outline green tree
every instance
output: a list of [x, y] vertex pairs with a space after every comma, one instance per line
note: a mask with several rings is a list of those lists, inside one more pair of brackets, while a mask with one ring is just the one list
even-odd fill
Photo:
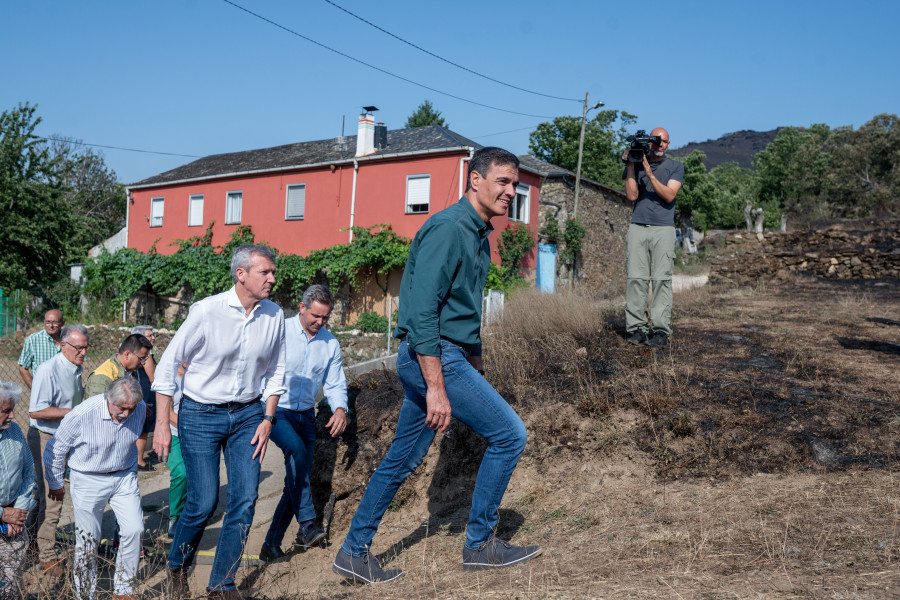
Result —
[[116, 233], [125, 226], [126, 214], [126, 198], [124, 185], [118, 182], [115, 171], [106, 166], [103, 156], [73, 140], [57, 137], [51, 142], [50, 151], [55, 160], [57, 171], [65, 188], [65, 200], [69, 205], [74, 218], [70, 224], [69, 242], [67, 246], [67, 258], [70, 263], [83, 260], [88, 250]]
[[440, 111], [435, 110], [431, 102], [426, 99], [408, 118], [404, 127], [409, 128], [419, 127], [433, 125], [439, 125], [445, 128], [450, 128], [441, 115]]
[[731, 229], [745, 227], [745, 218], [744, 209], [748, 200], [752, 203], [757, 199], [757, 181], [755, 171], [743, 168], [736, 162], [727, 162], [719, 165], [709, 171], [709, 177], [716, 190], [716, 199], [715, 212], [709, 215], [708, 227]]
[[717, 190], [706, 169], [704, 162], [706, 154], [699, 150], [694, 150], [687, 157], [674, 159], [683, 163], [685, 169], [683, 186], [676, 198], [676, 208], [684, 212], [692, 213], [696, 227], [708, 228], [716, 220], [717, 196]]
[[[626, 146], [625, 138], [630, 134], [628, 130], [636, 121], [636, 116], [624, 111], [606, 110], [599, 112], [585, 124], [585, 133], [582, 163], [582, 176], [622, 190], [622, 165], [620, 158]], [[581, 127], [581, 118], [576, 116], [563, 116], [540, 124], [529, 136], [529, 150], [535, 157], [574, 172], [577, 168], [579, 142]]]
[[58, 176], [57, 165], [48, 148], [33, 132], [42, 120], [36, 114], [36, 106], [25, 103], [0, 115], [0, 242], [5, 259], [0, 262], [0, 289], [29, 288], [54, 282], [65, 273], [71, 218], [71, 211], [65, 200], [63, 183]]

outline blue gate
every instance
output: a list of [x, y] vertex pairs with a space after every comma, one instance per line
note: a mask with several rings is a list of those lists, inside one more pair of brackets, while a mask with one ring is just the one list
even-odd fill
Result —
[[0, 291], [0, 337], [5, 337], [15, 334], [17, 323], [17, 316], [16, 312], [18, 305], [19, 290], [15, 290], [12, 296], [6, 296], [1, 288]]
[[539, 290], [546, 293], [553, 293], [555, 288], [557, 248], [555, 244], [550, 244], [538, 243], [536, 287]]

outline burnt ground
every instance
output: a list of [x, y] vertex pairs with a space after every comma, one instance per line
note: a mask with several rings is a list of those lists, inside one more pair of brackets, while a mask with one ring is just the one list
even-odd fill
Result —
[[503, 325], [485, 333], [487, 377], [518, 411], [529, 429], [529, 443], [504, 499], [498, 534], [519, 543], [541, 543], [544, 555], [525, 565], [492, 573], [464, 574], [459, 564], [469, 499], [484, 443], [459, 422], [437, 439], [424, 463], [401, 488], [376, 537], [373, 552], [407, 574], [394, 585], [361, 588], [345, 585], [329, 569], [368, 479], [389, 446], [403, 391], [393, 372], [375, 372], [351, 383], [357, 420], [341, 440], [320, 439], [314, 482], [317, 506], [323, 507], [331, 491], [337, 495], [329, 549], [314, 549], [254, 571], [245, 584], [267, 597], [480, 598], [690, 597], [695, 598], [879, 598], [900, 596], [900, 495], [897, 481], [900, 434], [900, 283], [896, 280], [823, 280], [799, 275], [789, 281], [761, 282], [753, 287], [706, 287], [676, 294], [673, 344], [657, 351], [627, 345], [619, 307], [605, 308], [579, 298], [518, 296], [508, 304]]

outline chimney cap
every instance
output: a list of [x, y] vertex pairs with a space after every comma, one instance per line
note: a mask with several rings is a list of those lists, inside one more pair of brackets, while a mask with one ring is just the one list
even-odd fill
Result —
[[379, 110], [377, 107], [373, 106], [364, 106], [362, 108], [364, 112], [369, 113], [374, 112]]

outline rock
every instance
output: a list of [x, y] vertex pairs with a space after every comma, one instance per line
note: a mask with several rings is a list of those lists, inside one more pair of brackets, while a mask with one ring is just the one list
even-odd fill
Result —
[[585, 358], [587, 357], [587, 349], [584, 347], [579, 347], [575, 352], [576, 357]]
[[839, 261], [838, 262], [837, 258], [832, 257], [830, 260], [830, 264], [833, 265], [837, 265]]
[[857, 257], [855, 256], [851, 258], [850, 263], [850, 264], [854, 266], [858, 266], [862, 264], [862, 261]]

